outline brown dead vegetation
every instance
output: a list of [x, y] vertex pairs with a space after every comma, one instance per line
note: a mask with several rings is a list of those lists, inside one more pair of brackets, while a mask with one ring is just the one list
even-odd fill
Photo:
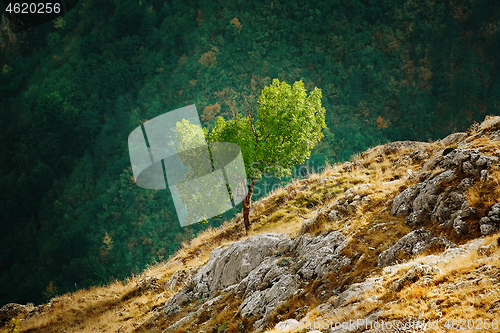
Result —
[[[241, 214], [216, 229], [208, 229], [193, 240], [187, 242], [167, 261], [148, 268], [142, 275], [131, 277], [126, 281], [79, 291], [54, 298], [45, 312], [21, 322], [21, 332], [161, 332], [176, 321], [199, 308], [201, 301], [186, 304], [180, 312], [171, 317], [155, 316], [155, 313], [176, 290], [170, 291], [162, 289], [139, 291], [137, 284], [146, 276], [154, 276], [161, 286], [178, 270], [200, 266], [206, 262], [212, 250], [262, 232], [275, 232], [286, 233], [292, 238], [296, 237], [303, 221], [319, 213], [323, 215], [313, 231], [314, 235], [339, 229], [352, 240], [342, 253], [353, 260], [339, 272], [309, 283], [304, 290], [279, 307], [272, 316], [271, 324], [290, 318], [299, 319], [331, 296], [331, 290], [343, 291], [350, 284], [363, 281], [367, 277], [381, 275], [381, 269], [375, 266], [378, 255], [411, 230], [405, 223], [403, 218], [390, 215], [392, 201], [398, 193], [422, 180], [439, 174], [443, 170], [433, 170], [422, 174], [423, 161], [407, 157], [416, 149], [405, 147], [384, 152], [384, 147], [377, 147], [356, 156], [349, 162], [329, 166], [320, 174], [312, 174], [307, 179], [295, 180], [285, 187], [276, 189], [266, 197], [254, 203], [250, 213], [251, 226], [248, 236], [244, 236]], [[439, 268], [443, 270], [430, 286], [414, 284], [404, 288], [398, 293], [384, 291], [375, 295], [385, 302], [392, 302], [384, 319], [403, 319], [418, 316], [429, 319], [438, 318], [438, 313], [428, 308], [429, 301], [434, 300], [441, 306], [440, 320], [463, 317], [472, 318], [498, 318], [498, 311], [488, 311], [500, 293], [491, 293], [487, 290], [498, 290], [497, 285], [487, 283], [451, 292], [441, 290], [443, 285], [449, 284], [484, 264], [477, 253]], [[490, 167], [488, 182], [478, 182], [466, 192], [467, 200], [478, 212], [467, 221], [473, 232], [460, 237], [451, 229], [440, 228], [435, 222], [427, 221], [422, 227], [432, 231], [437, 236], [444, 236], [459, 245], [479, 236], [479, 219], [487, 213], [492, 204], [500, 202], [500, 167]], [[251, 331], [252, 319], [238, 317], [237, 310], [241, 301], [235, 295], [227, 294], [223, 303], [210, 312], [206, 312], [176, 328], [177, 332], [217, 332], [223, 324], [225, 332]], [[487, 118], [485, 122], [471, 131], [467, 140], [468, 149], [474, 148], [487, 155], [498, 155], [498, 142], [478, 134], [487, 134], [500, 127], [499, 118]], [[367, 183], [374, 185], [358, 190], [364, 195], [369, 195], [371, 200], [358, 206], [356, 210], [332, 223], [325, 215], [337, 203], [345, 198], [345, 192], [349, 189]], [[339, 311], [332, 320], [339, 321], [362, 317], [380, 305], [363, 302], [358, 306]], [[442, 246], [436, 245], [417, 257], [402, 256], [398, 262], [417, 262], [425, 255], [442, 252]], [[439, 142], [426, 144], [423, 152], [432, 156], [447, 148]], [[385, 287], [406, 273], [401, 272], [386, 278]], [[498, 234], [483, 238], [486, 245], [498, 238]], [[499, 267], [497, 246], [495, 266]], [[367, 298], [373, 296], [373, 292], [362, 296]], [[309, 316], [320, 315], [312, 311]], [[180, 58], [180, 66], [186, 58]]]

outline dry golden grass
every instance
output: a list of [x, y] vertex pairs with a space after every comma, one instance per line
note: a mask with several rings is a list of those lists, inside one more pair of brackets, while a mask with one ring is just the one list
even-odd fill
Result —
[[490, 116], [486, 116], [484, 121], [480, 124], [479, 128], [482, 130], [495, 130], [500, 128], [500, 118], [498, 117]]
[[[248, 235], [244, 235], [241, 214], [218, 228], [206, 230], [195, 238], [182, 244], [181, 248], [167, 261], [150, 267], [139, 276], [131, 277], [125, 282], [116, 282], [104, 287], [97, 287], [61, 296], [52, 300], [52, 307], [39, 316], [22, 321], [21, 328], [24, 332], [160, 332], [175, 321], [198, 309], [201, 303], [193, 302], [183, 307], [182, 311], [167, 320], [148, 322], [159, 307], [182, 286], [173, 291], [160, 289], [140, 292], [136, 284], [145, 276], [155, 276], [161, 286], [178, 270], [197, 267], [205, 263], [213, 249], [264, 232], [278, 232], [296, 238], [304, 220], [319, 214], [318, 225], [313, 231], [315, 235], [325, 231], [340, 230], [351, 239], [343, 251], [353, 262], [334, 274], [307, 285], [304, 292], [293, 297], [278, 308], [272, 318], [271, 323], [291, 318], [301, 309], [306, 305], [313, 309], [322, 302], [317, 297], [319, 288], [342, 289], [353, 283], [360, 282], [369, 276], [383, 276], [385, 288], [406, 273], [407, 268], [395, 274], [381, 275], [381, 269], [374, 265], [379, 254], [413, 229], [404, 224], [404, 217], [394, 217], [390, 213], [393, 198], [403, 190], [419, 181], [419, 176], [432, 177], [443, 170], [433, 170], [422, 176], [423, 162], [408, 157], [417, 149], [403, 147], [394, 152], [384, 154], [384, 148], [380, 146], [353, 157], [349, 163], [330, 165], [319, 174], [312, 174], [306, 179], [294, 180], [285, 187], [275, 189], [267, 196], [252, 204], [250, 214], [251, 226]], [[415, 283], [404, 288], [397, 295], [386, 290], [369, 291], [361, 296], [367, 301], [349, 305], [328, 319], [338, 321], [361, 318], [382, 305], [369, 300], [373, 295], [390, 304], [384, 318], [405, 320], [412, 317], [451, 319], [463, 316], [470, 318], [493, 318], [498, 312], [488, 312], [489, 306], [498, 299], [500, 292], [488, 294], [487, 290], [499, 290], [498, 286], [488, 282], [452, 291], [444, 291], [440, 287], [461, 280], [465, 275], [484, 264], [480, 255], [473, 251], [469, 256], [452, 260], [449, 264], [439, 266], [441, 272], [429, 287]], [[227, 294], [223, 303], [210, 314], [206, 314], [196, 323], [192, 320], [177, 328], [177, 332], [209, 330], [215, 327], [215, 331], [226, 322], [225, 332], [238, 332], [242, 327], [251, 332], [252, 320], [234, 315], [241, 301], [233, 295]], [[490, 179], [483, 183], [478, 181], [466, 192], [467, 200], [479, 212], [472, 217], [471, 225], [475, 226], [494, 203], [500, 202], [500, 168], [492, 167], [489, 172]], [[335, 222], [329, 220], [326, 213], [346, 199], [345, 192], [350, 189], [359, 195], [371, 197], [369, 202], [364, 202]], [[482, 154], [498, 155], [498, 144], [485, 136], [469, 137], [468, 148], [478, 148]], [[429, 221], [422, 226], [461, 245], [477, 235], [473, 234], [469, 237], [458, 236], [452, 231], [439, 229], [433, 222]], [[403, 256], [398, 259], [409, 264], [424, 261], [424, 255], [442, 251], [441, 247], [433, 247], [418, 257]], [[480, 127], [484, 132], [500, 127], [498, 118], [488, 118]], [[431, 156], [446, 147], [436, 141], [425, 146], [423, 150]], [[427, 306], [433, 299], [441, 306], [440, 314]], [[319, 320], [322, 316], [314, 310], [306, 314], [310, 320]], [[497, 259], [488, 263], [500, 267], [498, 246], [493, 254]], [[498, 234], [484, 238], [484, 244], [492, 243], [498, 238]], [[408, 179], [409, 174], [418, 175]], [[373, 185], [361, 187], [364, 183]]]

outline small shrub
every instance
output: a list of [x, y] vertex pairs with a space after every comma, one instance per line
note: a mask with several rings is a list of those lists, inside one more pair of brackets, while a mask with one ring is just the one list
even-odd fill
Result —
[[474, 122], [471, 126], [466, 132], [469, 136], [477, 132], [480, 128], [480, 124], [476, 122]]
[[217, 333], [221, 333], [225, 331], [226, 330], [229, 323], [229, 321], [224, 322], [221, 326], [219, 326]]
[[180, 311], [182, 309], [177, 305], [175, 305], [169, 309], [168, 312], [169, 315], [173, 315]]
[[6, 325], [6, 333], [19, 333], [20, 331], [20, 319], [18, 318], [12, 318], [11, 322], [7, 324]]
[[58, 294], [57, 289], [58, 288], [53, 285], [53, 281], [50, 281], [49, 285], [47, 286], [45, 291], [43, 293], [44, 298], [47, 302]]
[[289, 261], [287, 260], [289, 259], [283, 258], [281, 259], [277, 262], [277, 264], [279, 267], [283, 267], [287, 265]]
[[448, 154], [457, 148], [457, 145], [452, 145], [448, 147], [444, 150], [442, 155], [444, 156]]

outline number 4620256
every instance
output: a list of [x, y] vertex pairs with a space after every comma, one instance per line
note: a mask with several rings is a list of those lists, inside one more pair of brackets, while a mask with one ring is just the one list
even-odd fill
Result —
[[61, 7], [60, 3], [9, 3], [6, 9], [6, 12], [11, 13], [20, 14], [18, 13], [24, 14], [22, 13], [31, 14], [56, 13], [56, 14], [61, 12]]

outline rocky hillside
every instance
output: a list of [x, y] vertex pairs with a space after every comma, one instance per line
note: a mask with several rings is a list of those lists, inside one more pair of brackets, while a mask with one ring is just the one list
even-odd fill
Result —
[[344, 164], [331, 166], [323, 172], [281, 188], [254, 204], [251, 213], [252, 227], [248, 235], [244, 235], [240, 216], [217, 229], [209, 230], [187, 244], [167, 261], [151, 267], [142, 274], [127, 281], [55, 297], [47, 304], [37, 306], [10, 304], [0, 309], [0, 321], [12, 332], [18, 324], [22, 332], [253, 332], [359, 332], [470, 331], [481, 328], [493, 332], [500, 332], [500, 249], [499, 245], [500, 195], [500, 117], [488, 117], [481, 125], [475, 125], [466, 133], [456, 133], [436, 142], [396, 142], [372, 148]]

